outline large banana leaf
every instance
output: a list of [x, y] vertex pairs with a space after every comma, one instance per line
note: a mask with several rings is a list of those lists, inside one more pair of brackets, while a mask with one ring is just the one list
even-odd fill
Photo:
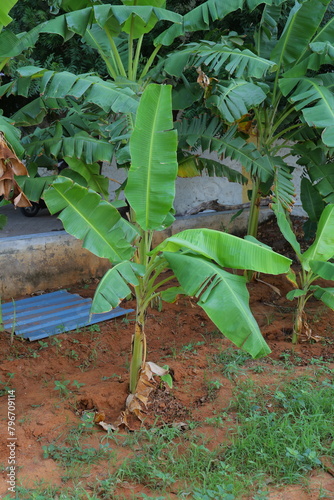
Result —
[[192, 149], [200, 147], [204, 149], [212, 150], [211, 145], [212, 139], [220, 137], [223, 135], [224, 125], [223, 121], [208, 114], [204, 114], [194, 117], [190, 120], [184, 118], [180, 120], [176, 121], [174, 125], [178, 133], [179, 147], [185, 149], [191, 148]]
[[17, 176], [16, 180], [22, 190], [30, 201], [38, 202], [42, 197], [45, 190], [55, 181], [56, 177], [54, 174], [49, 176], [37, 177], [33, 178], [25, 176]]
[[45, 23], [42, 32], [53, 33], [61, 35], [65, 40], [71, 37], [75, 33], [84, 36], [86, 32], [94, 22], [103, 28], [107, 29], [111, 36], [117, 36], [122, 31], [129, 34], [131, 32], [133, 38], [137, 38], [150, 31], [158, 21], [162, 20], [171, 22], [175, 25], [182, 22], [182, 16], [178, 14], [165, 9], [149, 5], [98, 5], [90, 7], [65, 14]]
[[224, 119], [228, 122], [232, 123], [240, 119], [243, 115], [247, 114], [249, 110], [262, 103], [267, 96], [261, 87], [245, 80], [235, 80], [226, 82], [226, 85], [216, 85], [214, 94], [206, 100], [209, 107], [217, 108]]
[[334, 147], [334, 96], [331, 90], [324, 83], [326, 75], [313, 78], [282, 78], [279, 83], [283, 95], [287, 96], [293, 91], [289, 98], [290, 102], [294, 103], [297, 110], [302, 110], [305, 121], [312, 127], [317, 127], [325, 129], [322, 135], [323, 142], [330, 147]]
[[292, 260], [272, 251], [271, 249], [227, 233], [203, 228], [204, 229], [191, 229], [183, 231], [174, 236], [168, 238], [153, 250], [154, 253], [161, 251], [164, 252], [177, 252], [182, 249], [198, 254], [214, 261], [221, 266], [230, 268], [241, 269], [248, 269], [263, 273], [278, 274], [288, 272]]
[[44, 198], [51, 213], [61, 212], [59, 216], [63, 223], [65, 230], [77, 238], [83, 240], [83, 247], [89, 250], [100, 257], [104, 257], [115, 263], [130, 259], [134, 253], [134, 248], [130, 245], [138, 234], [133, 226], [123, 219], [121, 217], [118, 211], [109, 203], [105, 201], [96, 193], [83, 187], [64, 177], [59, 176], [48, 190], [44, 194]]
[[[307, 186], [309, 193], [306, 197], [305, 202], [301, 199], [305, 210], [308, 211], [307, 207], [310, 203], [318, 214], [322, 204], [322, 213], [325, 203], [334, 203], [334, 162], [328, 162], [328, 157], [332, 156], [330, 151], [323, 143], [319, 142], [319, 137], [309, 137], [301, 138], [302, 142], [293, 146], [292, 154], [300, 156], [297, 163], [305, 167], [312, 184], [312, 189], [306, 180], [302, 178], [302, 185], [301, 194], [303, 197], [303, 185]], [[323, 200], [323, 202], [320, 201], [319, 194]], [[319, 220], [321, 214], [315, 220]]]
[[209, 317], [226, 337], [230, 339], [233, 343], [242, 348], [256, 358], [267, 355], [270, 351], [249, 308], [249, 296], [246, 285], [246, 279], [241, 276], [231, 274], [225, 271], [212, 262], [198, 256], [164, 252], [165, 257], [185, 292], [189, 295], [198, 297], [198, 305], [203, 308]]
[[88, 164], [92, 164], [98, 161], [105, 161], [110, 162], [112, 158], [114, 150], [114, 145], [105, 140], [90, 136], [86, 132], [82, 132], [70, 137], [56, 136], [50, 137], [43, 134], [39, 137], [36, 135], [33, 136], [31, 142], [27, 143], [25, 147], [27, 155], [31, 157], [45, 153], [47, 156], [75, 158], [80, 159]]
[[309, 272], [310, 266], [310, 261], [316, 260], [317, 261], [327, 261], [334, 256], [334, 205], [331, 204], [326, 206], [320, 218], [316, 234], [315, 240], [313, 243], [303, 255], [304, 268]]
[[243, 0], [208, 0], [208, 1], [191, 10], [191, 11], [183, 16], [183, 24], [174, 24], [158, 36], [154, 41], [154, 45], [170, 45], [176, 37], [183, 35], [187, 32], [190, 32], [200, 30], [207, 30], [211, 28], [213, 22], [223, 18], [232, 12], [242, 8], [243, 4]]
[[325, 208], [325, 204], [319, 192], [315, 186], [313, 186], [309, 179], [304, 176], [301, 181], [301, 200], [303, 208], [307, 213], [311, 222], [316, 223], [319, 219], [324, 208]]
[[271, 55], [271, 60], [275, 61], [280, 68], [288, 69], [289, 66], [296, 64], [303, 55], [319, 26], [325, 13], [330, 0], [309, 0], [302, 3], [296, 2], [294, 7], [291, 10], [283, 32]]
[[62, 156], [64, 156], [75, 158], [84, 159], [85, 163], [90, 164], [99, 161], [104, 161], [111, 162], [114, 150], [114, 146], [107, 141], [90, 136], [86, 133], [82, 132], [72, 137], [64, 137], [59, 145], [62, 149]]
[[203, 41], [199, 44], [195, 43], [188, 44], [185, 49], [171, 54], [166, 60], [165, 69], [169, 74], [176, 76], [180, 76], [186, 66], [199, 66], [204, 65], [209, 68], [210, 73], [219, 74], [220, 70], [226, 71], [237, 78], [246, 78], [250, 77], [259, 78], [263, 78], [268, 71], [273, 71], [276, 65], [274, 62], [261, 58], [248, 49], [241, 50], [231, 46], [227, 43], [217, 43], [209, 41]]
[[144, 230], [154, 230], [161, 227], [172, 207], [175, 195], [175, 181], [177, 174], [177, 133], [173, 129], [171, 94], [171, 86], [151, 84], [145, 90], [141, 98], [136, 118], [135, 126], [130, 140], [131, 166], [129, 171], [125, 195], [136, 214], [136, 220]]
[[[41, 25], [34, 28], [28, 32], [20, 33], [18, 36], [7, 29], [0, 33], [0, 68], [1, 70], [10, 59], [17, 56], [26, 50], [34, 46], [38, 38], [42, 25]], [[0, 30], [1, 32], [1, 25]], [[0, 21], [1, 24], [1, 18]]]
[[143, 276], [145, 269], [144, 267], [129, 261], [125, 261], [116, 265], [105, 274], [99, 283], [95, 293], [91, 309], [91, 313], [101, 313], [110, 311], [113, 308], [117, 307], [120, 302], [132, 292], [128, 285], [136, 286], [139, 284], [137, 276]]
[[317, 190], [323, 198], [325, 202], [330, 203], [334, 203], [334, 163], [327, 163], [329, 164], [317, 165], [312, 165], [308, 171], [311, 179], [315, 186]]
[[31, 126], [36, 125], [42, 122], [47, 113], [47, 108], [42, 98], [38, 97], [19, 109], [11, 118], [14, 123], [18, 126], [22, 127], [27, 126]]

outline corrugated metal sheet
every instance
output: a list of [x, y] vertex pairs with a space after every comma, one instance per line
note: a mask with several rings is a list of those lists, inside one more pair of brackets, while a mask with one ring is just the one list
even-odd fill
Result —
[[10, 331], [14, 328], [15, 334], [32, 341], [42, 339], [57, 334], [73, 330], [124, 315], [134, 311], [133, 309], [126, 309], [118, 307], [107, 313], [97, 314], [90, 315], [90, 311], [92, 300], [88, 298], [84, 298], [76, 294], [72, 294], [64, 290], [49, 293], [20, 300], [13, 302], [2, 304], [2, 312], [4, 328]]

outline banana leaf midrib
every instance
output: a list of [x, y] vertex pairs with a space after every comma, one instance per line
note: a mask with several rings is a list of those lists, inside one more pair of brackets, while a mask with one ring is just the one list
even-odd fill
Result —
[[[147, 175], [148, 175], [147, 179], [146, 190], [146, 211], [145, 215], [146, 227], [149, 227], [151, 212], [150, 208], [151, 192], [151, 186], [152, 168], [153, 164], [152, 153], [154, 148], [155, 134], [151, 132], [150, 137], [149, 152], [148, 157], [149, 161], [148, 162]], [[160, 110], [159, 104], [161, 100], [161, 94], [159, 94], [157, 106], [155, 108], [155, 112], [152, 124], [152, 131], [156, 131], [156, 126], [158, 115], [159, 115], [158, 110]]]
[[[220, 268], [215, 264], [209, 261], [203, 261], [202, 262], [206, 263], [207, 267], [212, 268], [212, 273], [210, 279], [215, 275], [219, 275], [221, 276], [217, 285], [215, 286], [219, 286], [219, 283], [224, 280], [225, 283], [229, 290], [229, 293], [233, 296], [235, 301], [238, 305], [238, 309], [242, 311], [242, 315], [246, 318], [247, 322], [250, 326], [251, 331], [244, 340], [243, 343], [244, 344], [252, 334], [252, 329], [254, 326], [253, 316], [250, 316], [245, 309], [245, 305], [240, 299], [239, 295], [235, 293], [232, 287], [230, 286], [228, 277], [224, 277], [225, 273], [230, 276], [226, 271]], [[199, 296], [199, 301], [201, 304], [201, 299]], [[201, 295], [205, 292], [202, 291]]]
[[[106, 237], [104, 236], [104, 232], [98, 231], [98, 229], [90, 222], [88, 218], [83, 215], [79, 210], [77, 210], [75, 205], [66, 197], [61, 193], [57, 192], [65, 199], [67, 203], [74, 211], [76, 213], [82, 218], [90, 229], [93, 230], [93, 233], [97, 234], [100, 238], [107, 246], [107, 247], [111, 247], [110, 243]], [[115, 247], [112, 247], [113, 251], [116, 255], [118, 255], [120, 261], [124, 260], [123, 259], [123, 256], [119, 255], [120, 254], [116, 251]], [[53, 184], [54, 189], [55, 188], [55, 184]], [[85, 237], [88, 234], [86, 233]], [[109, 234], [111, 233], [107, 233], [105, 234]]]

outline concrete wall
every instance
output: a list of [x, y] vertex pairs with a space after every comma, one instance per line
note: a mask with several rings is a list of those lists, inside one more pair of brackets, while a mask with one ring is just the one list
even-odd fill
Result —
[[108, 259], [101, 259], [82, 248], [80, 241], [69, 235], [63, 230], [56, 233], [52, 232], [21, 236], [15, 236], [0, 239], [0, 293], [1, 299], [10, 299], [44, 290], [65, 287], [79, 281], [102, 275], [111, 267]]
[[[198, 206], [205, 201], [218, 200], [219, 204], [234, 205], [249, 202], [247, 192], [250, 188], [250, 185], [242, 186], [237, 183], [231, 183], [226, 178], [212, 177], [204, 174], [201, 176], [190, 178], [177, 178], [176, 185], [176, 193], [174, 206], [177, 215], [184, 215], [190, 210]], [[300, 179], [302, 172], [302, 168], [296, 163], [298, 158], [291, 155], [284, 159], [287, 163], [295, 168], [293, 173], [296, 192], [296, 200], [293, 215], [306, 215], [301, 207], [300, 194]], [[117, 169], [116, 164], [103, 164], [103, 174], [121, 183], [125, 180], [126, 176], [124, 169]], [[223, 163], [240, 172], [246, 173], [242, 168], [238, 162], [227, 159]], [[109, 189], [111, 201], [115, 196], [115, 190], [119, 187], [118, 183], [111, 180]], [[202, 156], [218, 160], [217, 155], [213, 153], [206, 153]], [[289, 151], [288, 149], [283, 149], [279, 152], [282, 156], [286, 155]]]
[[[69, 235], [64, 231], [0, 238], [0, 296], [2, 300], [16, 299], [21, 296], [56, 288], [62, 288], [93, 277], [102, 277], [110, 267], [108, 259], [101, 259], [81, 247], [82, 242]], [[166, 238], [183, 230], [191, 228], [208, 228], [218, 230], [228, 230], [238, 234], [244, 231], [247, 225], [248, 211], [246, 210], [233, 221], [233, 225], [229, 224], [236, 211], [229, 211], [214, 213], [199, 214], [192, 216], [184, 216], [178, 217], [171, 227], [162, 232], [156, 232], [153, 242], [155, 247]], [[271, 212], [269, 208], [261, 208], [260, 220], [267, 218]]]

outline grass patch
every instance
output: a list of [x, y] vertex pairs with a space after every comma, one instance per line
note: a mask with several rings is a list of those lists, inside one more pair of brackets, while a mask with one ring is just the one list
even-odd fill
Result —
[[261, 390], [248, 383], [242, 383], [237, 387], [235, 401], [233, 406], [237, 413], [238, 423], [231, 444], [224, 452], [222, 457], [230, 463], [237, 464], [239, 473], [261, 477], [265, 475], [273, 478], [275, 482], [295, 483], [299, 481], [301, 477], [314, 468], [321, 467], [320, 456], [325, 455], [334, 455], [334, 449], [333, 439], [334, 433], [334, 407], [333, 403], [334, 387], [331, 381], [326, 380], [314, 385], [310, 380], [301, 378], [286, 384], [274, 393], [270, 401]]
[[313, 468], [322, 468], [321, 455], [334, 456], [334, 411], [333, 400], [334, 392], [333, 377], [317, 381], [304, 377], [280, 385], [278, 389], [268, 386], [260, 387], [249, 381], [237, 382], [232, 404], [223, 413], [215, 415], [216, 419], [221, 417], [219, 428], [226, 428], [227, 440], [213, 450], [209, 446], [210, 440], [200, 434], [200, 426], [193, 425], [185, 432], [173, 427], [145, 429], [129, 434], [114, 433], [103, 436], [99, 447], [93, 448], [84, 446], [85, 437], [94, 431], [89, 422], [72, 429], [62, 445], [52, 444], [44, 448], [45, 456], [58, 462], [64, 469], [65, 479], [74, 479], [69, 470], [77, 470], [78, 474], [84, 467], [102, 460], [117, 462], [117, 448], [127, 448], [128, 456], [111, 472], [107, 467], [104, 477], [83, 485], [82, 476], [74, 475], [77, 481], [71, 489], [62, 488], [54, 489], [41, 484], [33, 490], [20, 490], [19, 498], [36, 500], [55, 497], [60, 500], [107, 499], [121, 500], [132, 497], [119, 495], [117, 487], [121, 485], [141, 484], [152, 492], [148, 495], [136, 492], [135, 498], [169, 500], [170, 490], [181, 498], [196, 500], [239, 500], [243, 494], [254, 500], [266, 499], [267, 484], [299, 483]]

